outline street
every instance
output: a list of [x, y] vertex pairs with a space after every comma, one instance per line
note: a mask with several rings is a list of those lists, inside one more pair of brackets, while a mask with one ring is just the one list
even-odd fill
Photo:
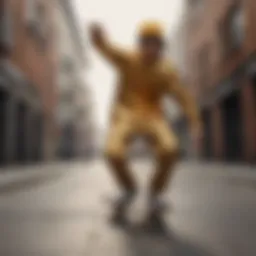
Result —
[[0, 190], [0, 226], [1, 230], [0, 245], [0, 255], [7, 256], [32, 256], [36, 255], [45, 256], [96, 256], [100, 255], [123, 256], [151, 255], [204, 256], [235, 256], [256, 255], [256, 174], [252, 168], [234, 169], [216, 165], [209, 167], [192, 163], [182, 163], [177, 167], [172, 184], [166, 196], [171, 208], [166, 213], [164, 219], [165, 224], [157, 229], [151, 229], [143, 228], [143, 222], [147, 213], [145, 188], [147, 178], [150, 178], [152, 169], [148, 163], [139, 162], [134, 165], [134, 173], [138, 176], [142, 186], [140, 193], [128, 213], [129, 225], [117, 226], [111, 222], [111, 202], [117, 195], [118, 191], [102, 160], [89, 163], [77, 162], [70, 164], [61, 164], [47, 169], [47, 180], [15, 189], [13, 185], [10, 189]]

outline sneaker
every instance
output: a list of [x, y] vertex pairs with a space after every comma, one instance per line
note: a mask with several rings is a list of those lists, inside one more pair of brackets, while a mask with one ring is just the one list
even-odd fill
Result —
[[133, 200], [136, 195], [136, 191], [127, 191], [119, 198], [118, 199], [115, 203], [115, 210], [114, 215], [112, 219], [115, 222], [121, 222], [125, 221], [125, 214], [127, 209]]
[[158, 196], [152, 196], [151, 198], [150, 196], [149, 203], [149, 207], [150, 215], [155, 215], [160, 214], [166, 209], [166, 205], [164, 201]]
[[134, 191], [126, 191], [123, 195], [119, 196], [121, 197], [117, 199], [116, 204], [116, 208], [119, 209], [124, 209], [130, 205], [130, 204], [133, 200], [136, 194], [136, 192]]

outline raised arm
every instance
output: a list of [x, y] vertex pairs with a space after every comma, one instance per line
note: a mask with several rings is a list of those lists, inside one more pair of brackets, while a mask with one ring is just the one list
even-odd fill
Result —
[[90, 34], [91, 40], [95, 48], [99, 51], [101, 55], [114, 65], [118, 67], [122, 67], [123, 66], [127, 63], [128, 59], [127, 53], [124, 51], [112, 45], [108, 40], [104, 31], [101, 26], [97, 24], [93, 24], [90, 28]]

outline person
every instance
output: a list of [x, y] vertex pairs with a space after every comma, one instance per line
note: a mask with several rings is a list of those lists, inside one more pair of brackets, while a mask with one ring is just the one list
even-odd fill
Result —
[[167, 187], [169, 180], [179, 156], [179, 149], [178, 140], [167, 121], [165, 117], [161, 102], [164, 96], [168, 95], [176, 98], [180, 104], [190, 124], [192, 135], [196, 142], [202, 134], [201, 122], [199, 112], [196, 103], [186, 89], [181, 83], [175, 69], [169, 61], [165, 59], [164, 54], [166, 43], [164, 30], [160, 23], [156, 21], [145, 21], [139, 26], [136, 49], [130, 51], [123, 49], [117, 47], [110, 42], [103, 27], [99, 24], [92, 24], [90, 28], [90, 34], [91, 40], [94, 46], [103, 57], [109, 61], [118, 73], [119, 77], [117, 88], [117, 92], [112, 112], [109, 132], [107, 138], [105, 152], [105, 156], [118, 183], [121, 187], [123, 191], [118, 204], [120, 209], [126, 209], [138, 191], [136, 182], [128, 167], [127, 158], [127, 151], [131, 142], [139, 136], [143, 136], [152, 148], [156, 157], [157, 169], [150, 184], [149, 193], [149, 203], [150, 211], [154, 212], [161, 208], [161, 195]]

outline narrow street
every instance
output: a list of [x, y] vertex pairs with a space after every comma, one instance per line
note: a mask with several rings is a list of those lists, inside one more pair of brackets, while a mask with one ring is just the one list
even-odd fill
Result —
[[172, 186], [167, 195], [167, 199], [170, 203], [170, 208], [164, 219], [165, 223], [164, 227], [157, 230], [142, 228], [146, 213], [146, 196], [145, 191], [146, 177], [151, 175], [151, 171], [147, 163], [136, 163], [133, 167], [144, 187], [128, 213], [130, 224], [126, 226], [116, 226], [111, 223], [111, 202], [117, 194], [117, 190], [103, 163], [99, 161], [92, 163], [81, 163], [63, 164], [46, 168], [47, 178], [43, 181], [17, 188], [11, 185], [8, 189], [0, 190], [0, 255], [9, 256], [32, 256], [36, 255], [45, 256], [97, 256], [101, 255], [122, 256], [152, 255], [203, 256], [235, 256], [256, 255], [256, 173], [249, 169], [234, 169], [218, 165], [209, 167], [201, 165], [182, 163], [177, 168]]

